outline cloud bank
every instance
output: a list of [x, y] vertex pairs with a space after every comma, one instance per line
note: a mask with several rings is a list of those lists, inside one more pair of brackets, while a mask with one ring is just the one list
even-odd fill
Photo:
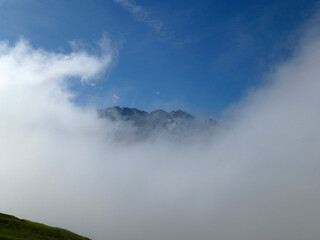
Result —
[[48, 224], [63, 227], [95, 239], [146, 239], [161, 240], [165, 239], [180, 240], [196, 239], [251, 240], [299, 240], [304, 239], [315, 240], [319, 238], [320, 207], [319, 155], [320, 133], [320, 94], [320, 37], [316, 17], [304, 31], [304, 36], [292, 59], [278, 66], [266, 77], [268, 81], [265, 86], [250, 93], [232, 112], [232, 119], [222, 123], [221, 130], [205, 143], [196, 141], [188, 144], [181, 144], [159, 139], [153, 142], [142, 142], [135, 144], [123, 144], [113, 140], [115, 126], [111, 123], [98, 119], [94, 109], [84, 109], [72, 104], [72, 93], [68, 90], [66, 82], [70, 77], [90, 80], [107, 69], [112, 59], [112, 53], [107, 51], [101, 56], [96, 56], [80, 51], [69, 54], [58, 54], [33, 48], [24, 40], [12, 45], [5, 42], [0, 43], [0, 205], [1, 211]]

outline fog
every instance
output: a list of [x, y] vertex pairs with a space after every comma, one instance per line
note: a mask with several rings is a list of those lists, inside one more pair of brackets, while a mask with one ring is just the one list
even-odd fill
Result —
[[319, 239], [320, 207], [320, 176], [319, 172], [320, 140], [320, 40], [319, 21], [316, 15], [300, 32], [301, 36], [292, 57], [285, 62], [273, 67], [265, 76], [265, 84], [261, 87], [250, 91], [243, 100], [228, 110], [227, 118], [220, 120], [220, 126], [210, 140], [200, 141], [201, 135], [182, 144], [162, 137], [152, 141], [140, 141], [136, 143], [117, 142], [114, 137], [118, 125], [98, 118], [95, 109], [79, 107], [73, 102], [74, 94], [68, 88], [68, 80], [92, 81], [107, 72], [114, 58], [114, 51], [109, 46], [101, 46], [103, 54], [95, 55], [80, 50], [67, 54], [51, 52], [35, 48], [23, 39], [16, 43], [0, 42], [0, 211], [6, 213], [55, 226], [63, 227], [93, 239], [138, 240], [161, 240], [165, 239], [180, 240], [196, 239], [247, 240], [284, 240]]

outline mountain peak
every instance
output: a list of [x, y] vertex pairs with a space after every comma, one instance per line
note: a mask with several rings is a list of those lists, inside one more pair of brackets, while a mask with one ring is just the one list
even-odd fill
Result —
[[170, 114], [172, 117], [177, 118], [181, 118], [194, 119], [194, 116], [193, 116], [188, 113], [181, 110], [176, 110], [178, 111], [171, 111]]
[[111, 107], [104, 109], [102, 109], [98, 110], [98, 113], [101, 118], [108, 118], [112, 120], [120, 119], [123, 120], [134, 120], [135, 118], [156, 119], [169, 118], [173, 119], [178, 118], [183, 119], [183, 118], [191, 120], [195, 118], [195, 117], [188, 113], [184, 111], [180, 110], [172, 111], [169, 113], [162, 109], [155, 110], [150, 112], [148, 112], [134, 108], [125, 107], [113, 106], [115, 107]]
[[[122, 107], [117, 106], [98, 110], [98, 114], [100, 118], [106, 119], [115, 122], [115, 121], [126, 122], [135, 129], [135, 135], [144, 138], [148, 136], [152, 133], [172, 134], [176, 137], [192, 133], [201, 132], [208, 132], [216, 126], [216, 121], [211, 119], [201, 120], [182, 110], [176, 110], [169, 113], [162, 109], [155, 110], [150, 112], [143, 111], [136, 108]], [[124, 129], [121, 127], [120, 132], [123, 133]], [[126, 127], [124, 125], [121, 126]]]

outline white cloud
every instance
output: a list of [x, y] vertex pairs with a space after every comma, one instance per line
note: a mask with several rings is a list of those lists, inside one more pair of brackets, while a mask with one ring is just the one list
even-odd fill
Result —
[[0, 201], [1, 211], [48, 224], [64, 227], [95, 239], [176, 239], [268, 240], [272, 239], [293, 240], [309, 239], [314, 240], [319, 239], [320, 206], [319, 166], [320, 120], [320, 77], [320, 40], [317, 29], [312, 28], [306, 35], [293, 58], [276, 69], [269, 77], [269, 84], [249, 95], [234, 111], [233, 120], [229, 123], [207, 143], [181, 144], [160, 139], [156, 141], [131, 144], [118, 143], [112, 139], [114, 125], [97, 119], [95, 110], [78, 108], [70, 100], [71, 95], [65, 85], [68, 77], [91, 78], [107, 69], [113, 55], [105, 53], [103, 57], [89, 55], [86, 51], [68, 54], [57, 54], [35, 49], [23, 41], [15, 45], [0, 43]]
[[167, 30], [164, 22], [158, 19], [153, 18], [150, 14], [148, 10], [141, 6], [136, 4], [129, 0], [113, 0], [116, 4], [120, 5], [123, 9], [130, 13], [131, 13], [135, 20], [145, 24], [153, 29], [155, 32], [163, 37], [167, 36], [169, 34]]

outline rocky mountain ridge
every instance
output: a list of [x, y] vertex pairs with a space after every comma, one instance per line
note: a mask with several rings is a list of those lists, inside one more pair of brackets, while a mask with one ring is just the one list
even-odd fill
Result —
[[184, 111], [179, 110], [168, 112], [161, 109], [156, 110], [149, 112], [141, 110], [134, 108], [114, 106], [106, 109], [102, 109], [98, 110], [98, 114], [100, 118], [106, 119], [113, 122], [122, 122], [127, 124], [131, 126], [135, 129], [135, 135], [144, 138], [151, 135], [156, 133], [160, 134], [181, 135], [185, 136], [190, 134], [190, 133], [207, 131], [211, 130], [216, 126], [217, 122], [211, 118], [203, 119], [198, 118]]

